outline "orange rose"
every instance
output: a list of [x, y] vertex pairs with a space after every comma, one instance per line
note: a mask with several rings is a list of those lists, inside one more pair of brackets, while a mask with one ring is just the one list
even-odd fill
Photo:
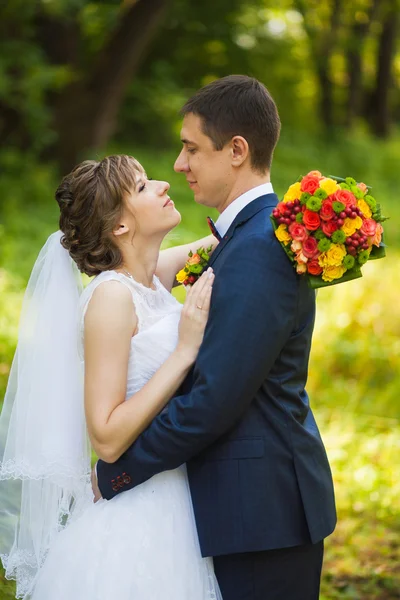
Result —
[[283, 217], [284, 213], [287, 209], [284, 202], [279, 202], [276, 207], [276, 208]]
[[315, 259], [310, 261], [307, 264], [307, 271], [312, 275], [318, 276], [322, 273], [323, 269], [319, 264], [318, 260]]
[[319, 178], [314, 176], [308, 175], [302, 179], [301, 184], [301, 189], [303, 192], [307, 192], [311, 194], [312, 195], [319, 187]]
[[367, 193], [368, 188], [365, 183], [361, 182], [357, 184], [358, 188], [362, 190], [361, 191], [365, 193], [366, 191]]
[[320, 178], [322, 177], [322, 174], [317, 170], [313, 170], [315, 171], [311, 171], [306, 175], [309, 176]]
[[335, 192], [334, 196], [334, 200], [335, 200], [342, 203], [347, 207], [348, 206], [356, 205], [356, 199], [354, 195], [351, 191], [344, 189], [340, 189]]
[[297, 240], [293, 240], [292, 244], [291, 245], [291, 250], [295, 253], [300, 252], [302, 248], [302, 244], [301, 242]]
[[336, 222], [332, 220], [328, 221], [324, 221], [322, 224], [322, 229], [324, 233], [327, 237], [331, 237], [334, 232], [338, 229], [338, 226]]
[[189, 265], [193, 265], [198, 264], [201, 262], [201, 258], [199, 254], [195, 253], [194, 255], [187, 260], [187, 262]]
[[305, 226], [309, 231], [313, 231], [319, 228], [321, 222], [318, 213], [306, 209], [303, 214], [303, 223]]
[[298, 264], [304, 264], [308, 262], [308, 258], [304, 255], [302, 251], [298, 251], [300, 252], [296, 253], [296, 260]]
[[376, 231], [377, 227], [377, 223], [375, 220], [371, 219], [364, 219], [361, 229], [361, 232], [365, 235], [369, 237], [371, 237], [375, 236]]
[[379, 223], [377, 223], [377, 225], [374, 237], [372, 239], [372, 244], [379, 247], [382, 238], [383, 228], [381, 224]]

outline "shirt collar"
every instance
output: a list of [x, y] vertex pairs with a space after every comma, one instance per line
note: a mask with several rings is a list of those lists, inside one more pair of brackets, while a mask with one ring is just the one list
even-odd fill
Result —
[[247, 191], [234, 200], [221, 214], [215, 224], [216, 229], [222, 237], [224, 236], [240, 211], [252, 201], [264, 195], [273, 193], [273, 188], [271, 183], [264, 183]]

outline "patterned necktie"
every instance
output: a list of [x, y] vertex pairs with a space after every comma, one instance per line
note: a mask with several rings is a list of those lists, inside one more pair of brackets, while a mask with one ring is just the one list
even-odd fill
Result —
[[215, 238], [217, 238], [219, 242], [220, 241], [222, 240], [222, 237], [218, 231], [213, 220], [212, 221], [211, 217], [207, 217], [207, 222], [210, 229]]

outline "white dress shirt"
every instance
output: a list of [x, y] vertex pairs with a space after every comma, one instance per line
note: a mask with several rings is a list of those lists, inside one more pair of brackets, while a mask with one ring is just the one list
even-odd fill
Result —
[[234, 200], [220, 215], [215, 224], [217, 230], [222, 237], [224, 236], [240, 211], [252, 201], [264, 195], [273, 193], [273, 188], [271, 183], [264, 183], [249, 190]]

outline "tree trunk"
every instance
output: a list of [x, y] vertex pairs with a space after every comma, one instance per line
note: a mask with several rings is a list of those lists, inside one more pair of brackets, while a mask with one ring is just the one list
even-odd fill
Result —
[[392, 80], [392, 67], [395, 50], [396, 37], [398, 28], [399, 14], [398, 10], [396, 6], [396, 2], [392, 2], [392, 5], [385, 18], [379, 40], [379, 44], [377, 60], [377, 69], [376, 84], [373, 96], [374, 109], [373, 122], [373, 131], [379, 137], [385, 138], [389, 135], [390, 125], [390, 91]]
[[340, 26], [340, 20], [342, 0], [333, 0], [328, 28], [323, 28], [320, 32], [316, 32], [315, 27], [309, 24], [313, 22], [312, 9], [308, 9], [306, 0], [295, 0], [295, 6], [302, 16], [304, 28], [308, 36], [310, 43], [312, 55], [315, 65], [315, 69], [319, 84], [319, 111], [322, 122], [327, 130], [331, 130], [335, 124], [334, 115], [334, 110], [333, 83], [330, 74], [330, 61], [336, 44], [338, 31]]
[[171, 0], [136, 0], [121, 16], [119, 24], [100, 54], [92, 70], [81, 79], [73, 83], [62, 93], [55, 110], [55, 123], [58, 134], [58, 155], [61, 168], [64, 172], [71, 169], [85, 152], [102, 148], [106, 145], [115, 129], [118, 112], [126, 89], [132, 77], [139, 67], [169, 4]]
[[333, 84], [329, 72], [329, 59], [323, 59], [325, 60], [318, 59], [317, 72], [319, 82], [320, 92], [319, 107], [319, 111], [322, 122], [327, 130], [332, 130], [334, 123], [334, 113], [333, 90]]
[[360, 112], [360, 105], [362, 94], [362, 53], [366, 37], [367, 37], [372, 22], [375, 17], [379, 4], [379, 0], [374, 0], [371, 5], [367, 21], [360, 23], [356, 22], [351, 29], [350, 34], [349, 46], [347, 54], [347, 68], [349, 84], [346, 111], [346, 126], [350, 128], [353, 124], [355, 117], [359, 116]]

